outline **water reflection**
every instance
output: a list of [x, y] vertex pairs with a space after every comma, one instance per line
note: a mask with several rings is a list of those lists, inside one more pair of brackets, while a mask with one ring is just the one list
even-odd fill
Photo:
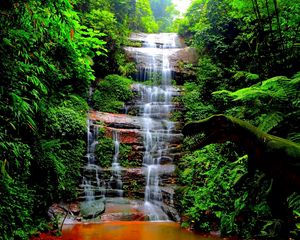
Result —
[[107, 222], [109, 223], [91, 224], [85, 224], [69, 225], [64, 228], [62, 236], [63, 240], [201, 240], [218, 239], [222, 239], [215, 237], [206, 237], [202, 235], [190, 232], [181, 228], [180, 228], [179, 224], [172, 222]]

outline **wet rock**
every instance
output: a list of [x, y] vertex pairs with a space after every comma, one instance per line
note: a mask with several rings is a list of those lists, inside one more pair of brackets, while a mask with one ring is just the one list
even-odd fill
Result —
[[105, 210], [105, 203], [104, 199], [99, 199], [99, 200], [83, 202], [80, 203], [81, 215], [84, 219], [88, 219], [95, 218], [102, 214]]
[[169, 56], [170, 63], [173, 67], [174, 71], [180, 73], [190, 73], [188, 72], [192, 70], [191, 69], [187, 67], [184, 66], [187, 65], [196, 65], [198, 62], [198, 55], [195, 49], [193, 48], [187, 47], [182, 49], [181, 49]]
[[77, 202], [73, 202], [75, 203], [66, 204], [68, 203], [55, 203], [50, 206], [48, 210], [48, 215], [52, 220], [57, 222], [60, 227], [63, 224], [72, 224], [77, 223], [80, 216], [77, 216], [80, 214], [79, 203]]
[[79, 215], [80, 211], [79, 203], [77, 202], [73, 202], [75, 203], [71, 203], [69, 206], [70, 211], [75, 215]]
[[139, 117], [131, 116], [124, 114], [118, 114], [108, 113], [96, 111], [90, 111], [89, 114], [89, 118], [94, 121], [97, 122], [102, 122], [107, 126], [119, 126], [116, 128], [135, 129], [140, 129], [141, 127], [141, 121]]
[[170, 219], [176, 222], [179, 222], [180, 221], [180, 217], [177, 211], [174, 207], [169, 206], [165, 204], [162, 206], [162, 210], [168, 215]]
[[126, 144], [139, 144], [141, 145], [143, 141], [143, 138], [140, 131], [135, 129], [118, 129], [109, 127], [105, 127], [105, 135], [108, 137], [112, 138], [113, 136], [113, 132], [118, 132], [120, 142]]

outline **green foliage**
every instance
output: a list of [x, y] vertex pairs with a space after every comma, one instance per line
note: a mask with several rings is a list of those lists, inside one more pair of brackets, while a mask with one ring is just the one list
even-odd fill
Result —
[[[258, 235], [260, 235], [265, 222], [270, 216], [269, 208], [266, 204], [266, 197], [265, 192], [269, 185], [269, 181], [261, 181], [260, 174], [257, 174], [254, 179], [247, 179], [247, 181], [241, 181], [246, 175], [247, 171], [246, 167], [247, 161], [247, 156], [239, 157], [236, 152], [229, 153], [224, 152], [225, 148], [219, 147], [216, 145], [210, 145], [201, 150], [187, 155], [179, 162], [180, 182], [185, 186], [182, 191], [183, 197], [181, 201], [183, 213], [187, 217], [190, 224], [194, 221], [194, 227], [203, 231], [208, 231], [220, 229], [223, 234], [238, 235], [248, 239], [254, 231]], [[223, 157], [225, 153], [228, 157]]]
[[292, 235], [295, 239], [300, 233], [300, 197], [299, 193], [293, 193], [288, 199], [288, 204], [290, 209], [292, 209], [294, 218], [291, 222], [294, 220], [294, 225], [292, 231]]
[[84, 141], [80, 140], [74, 140], [62, 141], [58, 139], [52, 140], [45, 140], [41, 141], [41, 145], [39, 146], [41, 159], [38, 160], [35, 164], [35, 168], [39, 169], [39, 176], [34, 177], [38, 185], [36, 186], [38, 189], [42, 188], [46, 188], [49, 195], [51, 199], [47, 199], [49, 202], [60, 199], [66, 199], [68, 200], [75, 199], [77, 194], [75, 190], [77, 186], [81, 176], [80, 171], [84, 163], [83, 158], [84, 154], [86, 150], [86, 145]]
[[153, 12], [154, 17], [159, 27], [158, 31], [161, 32], [172, 32], [173, 28], [173, 18], [177, 15], [179, 15], [179, 13], [175, 8], [174, 2], [173, 4], [171, 0], [150, 0], [151, 8]]
[[46, 131], [49, 136], [60, 138], [74, 139], [79, 138], [83, 139], [85, 135], [86, 131], [86, 118], [84, 113], [77, 112], [70, 108], [64, 107], [58, 107], [56, 108], [50, 108], [48, 112], [46, 124]]
[[[23, 182], [15, 181], [8, 177], [3, 176], [3, 170], [2, 171], [0, 181], [1, 186], [0, 215], [2, 224], [0, 228], [3, 239], [28, 239], [29, 236], [32, 229], [32, 217], [33, 211], [32, 207], [33, 205], [33, 194], [27, 187]], [[5, 162], [0, 161], [2, 169]]]
[[[270, 186], [269, 179], [263, 179], [258, 172], [254, 177], [241, 182], [247, 172], [245, 157], [241, 158], [233, 155], [236, 150], [233, 146], [227, 146], [230, 152], [224, 152], [220, 146], [209, 145], [204, 149], [185, 156], [180, 163], [180, 180], [183, 186], [181, 202], [183, 206], [183, 214], [189, 218], [188, 223], [192, 224], [204, 231], [208, 231], [220, 228], [223, 235], [237, 235], [247, 239], [256, 236], [264, 238], [277, 238], [280, 227], [280, 220], [272, 218], [266, 202], [266, 194]], [[299, 79], [297, 74], [291, 79], [280, 76], [269, 79], [235, 91], [223, 90], [212, 92], [213, 98], [204, 104], [201, 95], [202, 88], [193, 83], [185, 83], [185, 94], [182, 99], [186, 109], [185, 118], [189, 121], [204, 118], [209, 115], [221, 111], [226, 114], [250, 120], [254, 124], [264, 131], [275, 131], [285, 137], [297, 138], [299, 130], [296, 121], [299, 121], [299, 107], [298, 103], [299, 93]], [[291, 208], [293, 206], [295, 219], [290, 221], [297, 223], [297, 205], [292, 205], [298, 200], [290, 200]], [[295, 237], [298, 233], [297, 224], [291, 228], [290, 235]], [[235, 83], [228, 82], [227, 89], [234, 88]], [[186, 140], [187, 144], [192, 146], [194, 142]], [[285, 126], [289, 126], [288, 133]], [[222, 88], [218, 84], [216, 88]], [[209, 108], [210, 104], [215, 107]], [[257, 80], [255, 75], [253, 80]]]
[[238, 68], [238, 71], [257, 72], [264, 77], [268, 77], [271, 75], [287, 75], [292, 71], [296, 71], [300, 68], [295, 64], [296, 60], [299, 56], [299, 50], [297, 47], [297, 36], [299, 32], [299, 16], [300, 6], [296, 0], [291, 0], [287, 1], [279, 0], [272, 1], [266, 0], [248, 0], [244, 1], [238, 0], [198, 0], [193, 2], [188, 11], [179, 28], [180, 33], [190, 38], [192, 44], [201, 50], [207, 51], [214, 61], [220, 62], [228, 67]]
[[[213, 94], [216, 98], [220, 97], [232, 103], [226, 106], [230, 108], [226, 112], [230, 114], [236, 114], [238, 111], [244, 117], [254, 120], [254, 123], [262, 130], [268, 132], [282, 123], [287, 120], [291, 123], [299, 119], [299, 107], [297, 103], [299, 96], [298, 90], [299, 86], [298, 78], [290, 79], [282, 76], [278, 76], [253, 85], [249, 87], [240, 89], [234, 92], [223, 90], [214, 92]], [[296, 127], [293, 131], [297, 131]], [[233, 105], [235, 107], [230, 109]]]
[[133, 94], [130, 87], [131, 81], [130, 79], [116, 75], [109, 75], [104, 79], [99, 81], [98, 86], [97, 86], [93, 96], [94, 105], [94, 109], [105, 112], [118, 112], [124, 107], [124, 102], [130, 100]]
[[[76, 113], [81, 114], [81, 118], [86, 114], [89, 108], [88, 104], [87, 104], [86, 100], [81, 97], [77, 95], [68, 95], [68, 96], [64, 98], [62, 102], [58, 103], [60, 104], [60, 106], [74, 110]], [[60, 100], [61, 102], [61, 99]]]
[[214, 106], [206, 103], [202, 100], [202, 98], [199, 87], [194, 83], [185, 83], [184, 85], [185, 93], [183, 97], [182, 96], [182, 101], [185, 107], [185, 117], [186, 121], [190, 121], [204, 118], [215, 112]]
[[[246, 120], [263, 130], [272, 134], [298, 142], [300, 138], [299, 123], [300, 119], [299, 110], [299, 52], [299, 16], [300, 6], [296, 0], [285, 1], [281, 0], [194, 0], [191, 5], [184, 19], [180, 20], [179, 33], [187, 38], [188, 43], [197, 49], [200, 55], [196, 80], [184, 82], [185, 92], [183, 99], [185, 110], [185, 121], [192, 121], [204, 118], [215, 113], [222, 113]], [[227, 146], [228, 152], [221, 151], [222, 147], [216, 145], [217, 152], [211, 146], [207, 146], [204, 150], [195, 152], [185, 156], [180, 164], [180, 175], [184, 190], [182, 200], [184, 212], [189, 218], [189, 224], [195, 221], [196, 225], [203, 230], [212, 230], [214, 223], [218, 225], [223, 235], [237, 235], [248, 239], [258, 237], [265, 238], [279, 238], [278, 233], [280, 226], [280, 220], [272, 218], [265, 200], [269, 186], [269, 178], [262, 181], [259, 172], [251, 179], [247, 178], [248, 183], [238, 181], [240, 173], [248, 172], [245, 168], [246, 161], [237, 160], [238, 156], [233, 156], [237, 149], [233, 146]], [[298, 232], [297, 218], [289, 220], [296, 225], [291, 227], [290, 237], [297, 236]], [[193, 145], [193, 141], [186, 139], [188, 145]], [[295, 207], [294, 216], [297, 217], [297, 211]], [[296, 200], [289, 200], [293, 204]]]
[[1, 184], [0, 193], [1, 197], [0, 220], [1, 236], [5, 239], [28, 239], [31, 232], [35, 227], [37, 219], [45, 218], [46, 210], [54, 199], [75, 197], [75, 191], [78, 179], [82, 157], [86, 149], [84, 141], [86, 129], [86, 114], [88, 107], [85, 99], [91, 83], [95, 78], [91, 67], [95, 56], [102, 56], [107, 51], [104, 47], [103, 33], [82, 24], [79, 13], [74, 10], [75, 1], [64, 0], [60, 1], [18, 1], [12, 0], [1, 3], [0, 10], [0, 36], [2, 40], [0, 44], [0, 73], [1, 77], [0, 88], [0, 152], [2, 169], [0, 178]]
[[150, 33], [159, 31], [158, 30], [158, 26], [156, 22], [155, 21], [152, 10], [150, 5], [150, 1], [148, 0], [137, 0], [135, 4], [136, 4], [135, 7], [136, 8], [135, 13], [135, 31], [140, 31]]
[[33, 191], [27, 187], [27, 182], [30, 176], [30, 162], [33, 158], [28, 145], [20, 142], [0, 142], [0, 148], [1, 156], [0, 165], [1, 169], [0, 174], [0, 183], [1, 187], [0, 196], [0, 214], [1, 222], [0, 229], [3, 239], [27, 239], [32, 229], [32, 224], [33, 222], [31, 217], [33, 213]]
[[[98, 137], [98, 143], [96, 147], [95, 153], [97, 158], [97, 164], [102, 167], [107, 168], [112, 166], [113, 157], [115, 152], [113, 142], [111, 138], [104, 136], [104, 132], [101, 130], [99, 131], [100, 135]], [[119, 147], [119, 161], [121, 166], [123, 167], [127, 167], [131, 166], [132, 162], [128, 162], [128, 158], [129, 154], [131, 151], [131, 146], [126, 145], [122, 143], [121, 143]]]
[[126, 61], [122, 47], [128, 34], [128, 30], [123, 26], [118, 24], [115, 14], [108, 9], [107, 10], [99, 8], [92, 8], [91, 11], [85, 14], [83, 19], [86, 24], [93, 29], [97, 31], [103, 32], [105, 35], [104, 39], [106, 42], [106, 47], [107, 51], [105, 56], [101, 55], [94, 57], [93, 61], [94, 65], [93, 67], [95, 71], [97, 77], [101, 77], [106, 75], [109, 73], [118, 73], [121, 66], [126, 65]]

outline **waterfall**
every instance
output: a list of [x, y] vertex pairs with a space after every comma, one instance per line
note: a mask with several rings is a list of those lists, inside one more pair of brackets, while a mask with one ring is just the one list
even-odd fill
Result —
[[[182, 48], [177, 34], [169, 33], [162, 34], [141, 34], [142, 47], [125, 47], [126, 51], [136, 55], [134, 59], [138, 67], [138, 72], [135, 77], [136, 83], [132, 87], [136, 97], [124, 107], [125, 114], [114, 114], [92, 111], [88, 122], [87, 149], [87, 163], [83, 170], [83, 176], [80, 190], [84, 196], [79, 197], [89, 204], [89, 214], [96, 207], [104, 204], [105, 211], [101, 216], [101, 220], [105, 221], [116, 220], [123, 220], [178, 221], [178, 216], [173, 199], [176, 186], [175, 166], [172, 160], [180, 156], [180, 145], [183, 137], [180, 131], [180, 124], [170, 121], [172, 112], [178, 110], [178, 104], [173, 102], [173, 96], [180, 96], [180, 90], [172, 86], [172, 67], [170, 61], [171, 56]], [[107, 145], [103, 145], [102, 139], [99, 139], [99, 156], [94, 156], [98, 141], [99, 122], [103, 123], [105, 136], [113, 139], [111, 148], [107, 150]], [[122, 167], [120, 163], [120, 143], [132, 147]], [[105, 154], [112, 149], [111, 164], [107, 165], [108, 158]], [[102, 164], [103, 169], [96, 164]], [[107, 144], [106, 138], [104, 144]]]
[[[142, 125], [144, 144], [145, 149], [144, 153], [143, 162], [145, 169], [145, 183], [146, 181], [144, 202], [146, 212], [150, 212], [149, 218], [153, 221], [169, 220], [168, 216], [160, 211], [157, 212], [157, 206], [162, 207], [163, 196], [162, 195], [160, 175], [162, 171], [161, 159], [171, 158], [167, 155], [171, 137], [171, 132], [174, 127], [174, 123], [169, 120], [172, 109], [172, 97], [173, 89], [171, 84], [172, 80], [169, 58], [170, 53], [169, 48], [176, 48], [175, 39], [176, 34], [149, 34], [145, 40], [144, 45], [141, 49], [147, 57], [143, 59], [145, 66], [140, 72], [138, 79], [141, 82], [151, 80], [151, 86], [144, 85], [142, 83], [138, 85], [138, 90], [141, 96], [140, 114], [143, 118]], [[156, 42], [159, 37], [160, 43]], [[137, 56], [137, 61], [140, 61]]]
[[119, 161], [119, 153], [120, 147], [119, 136], [117, 131], [113, 131], [113, 137], [114, 149], [114, 153], [111, 170], [111, 176], [109, 184], [111, 189], [115, 192], [118, 197], [122, 197], [123, 196], [123, 192], [122, 188], [123, 186], [121, 172], [121, 167]]
[[92, 202], [97, 199], [103, 198], [105, 195], [105, 184], [100, 178], [101, 172], [101, 168], [97, 165], [95, 163], [96, 158], [95, 153], [96, 145], [98, 144], [97, 137], [98, 139], [99, 126], [92, 124], [92, 120], [87, 120], [87, 156], [86, 154], [87, 160], [87, 164], [84, 166], [83, 171], [84, 172], [81, 187], [83, 188], [85, 201]]

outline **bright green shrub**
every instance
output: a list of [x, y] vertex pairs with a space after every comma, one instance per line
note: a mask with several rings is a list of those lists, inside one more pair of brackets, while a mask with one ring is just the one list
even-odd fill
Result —
[[72, 109], [78, 113], [82, 115], [85, 115], [87, 112], [89, 108], [89, 107], [86, 100], [81, 97], [77, 95], [70, 95], [66, 97], [67, 98], [62, 101], [64, 102], [60, 102], [60, 106], [61, 106]]
[[46, 128], [49, 135], [59, 138], [70, 139], [77, 139], [77, 138], [81, 139], [85, 136], [86, 130], [86, 114], [77, 112], [70, 108], [62, 107], [54, 107], [49, 109], [46, 121]]
[[182, 97], [182, 101], [184, 105], [185, 109], [185, 120], [188, 121], [198, 120], [207, 117], [212, 114], [216, 112], [214, 106], [203, 101], [201, 94], [199, 91], [199, 88], [196, 83], [185, 83], [184, 86], [185, 91], [183, 96]]
[[132, 81], [130, 79], [116, 75], [108, 75], [105, 79], [100, 81], [97, 86], [93, 96], [94, 105], [94, 109], [105, 112], [118, 112], [123, 108], [124, 102], [129, 100], [132, 98], [133, 94], [131, 90], [130, 85]]

